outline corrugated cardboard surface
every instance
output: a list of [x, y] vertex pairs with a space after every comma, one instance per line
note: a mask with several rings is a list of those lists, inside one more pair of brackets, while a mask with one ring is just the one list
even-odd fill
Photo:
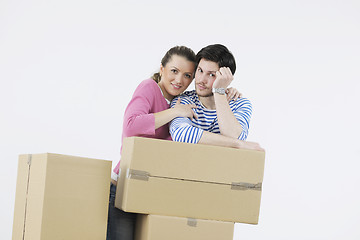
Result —
[[183, 218], [152, 215], [138, 215], [137, 220], [136, 227], [135, 240], [185, 240], [233, 240], [234, 224], [235, 223], [204, 220]]
[[[261, 191], [252, 189], [244, 190], [233, 190], [231, 186], [232, 182], [242, 182], [254, 184], [262, 183], [264, 166], [264, 152], [245, 150], [195, 144], [189, 144], [152, 139], [132, 137], [124, 140], [121, 164], [121, 173], [118, 182], [116, 201], [115, 205], [125, 211], [141, 213], [185, 217], [257, 224], [260, 206]], [[129, 169], [143, 171], [148, 173], [148, 178], [141, 180], [134, 178], [127, 174]]]
[[13, 232], [13, 240], [34, 239], [106, 239], [106, 233], [111, 166], [111, 161], [76, 157], [57, 154], [35, 154], [31, 156], [31, 164], [29, 165], [27, 161], [30, 155], [20, 155], [16, 195]]

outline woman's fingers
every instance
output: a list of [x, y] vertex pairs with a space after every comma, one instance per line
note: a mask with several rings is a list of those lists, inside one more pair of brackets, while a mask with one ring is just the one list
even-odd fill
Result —
[[236, 101], [234, 100], [238, 100], [237, 99], [242, 97], [242, 94], [235, 88], [230, 87], [230, 89], [229, 87], [226, 91], [227, 95], [227, 99], [228, 101], [232, 100]]
[[239, 97], [240, 99], [242, 94], [240, 92], [236, 91], [234, 96], [234, 100], [237, 100]]
[[192, 113], [194, 118], [197, 119], [198, 117], [196, 113], [191, 109]]

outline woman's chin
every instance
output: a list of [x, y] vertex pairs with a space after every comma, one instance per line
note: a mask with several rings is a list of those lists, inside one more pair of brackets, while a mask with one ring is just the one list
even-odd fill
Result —
[[171, 94], [174, 96], [180, 95], [184, 90], [182, 89], [172, 89]]

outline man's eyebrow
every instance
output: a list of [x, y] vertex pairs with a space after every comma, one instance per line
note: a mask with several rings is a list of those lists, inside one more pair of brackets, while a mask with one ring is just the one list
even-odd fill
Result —
[[[216, 73], [218, 71], [215, 70], [213, 71], [205, 71], [211, 73]], [[197, 67], [202, 70], [204, 70], [199, 66]]]

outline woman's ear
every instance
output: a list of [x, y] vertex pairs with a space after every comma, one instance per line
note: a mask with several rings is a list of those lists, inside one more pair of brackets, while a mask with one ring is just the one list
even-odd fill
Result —
[[161, 77], [163, 75], [164, 69], [163, 65], [161, 63], [160, 67], [160, 71], [159, 72]]

